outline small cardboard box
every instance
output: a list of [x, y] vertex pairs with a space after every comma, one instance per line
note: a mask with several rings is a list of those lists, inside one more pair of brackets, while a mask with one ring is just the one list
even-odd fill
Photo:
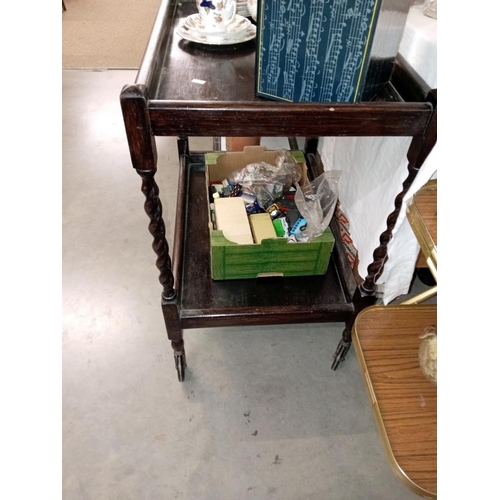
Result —
[[[222, 230], [214, 230], [212, 225], [209, 221], [211, 260], [211, 275], [214, 280], [242, 279], [272, 276], [289, 276], [320, 275], [325, 274], [328, 267], [331, 252], [335, 241], [332, 233], [329, 227], [321, 236], [308, 243], [291, 243], [285, 238], [263, 239], [260, 244], [251, 244], [241, 245], [232, 242], [225, 238]], [[210, 214], [210, 208], [208, 196], [209, 188], [211, 182], [221, 181], [229, 176], [231, 172], [239, 170], [251, 163], [262, 161], [273, 164], [280, 151], [267, 151], [264, 147], [258, 146], [245, 148], [243, 152], [209, 153], [205, 155], [206, 164], [207, 208]], [[303, 185], [308, 182], [305, 160], [302, 151], [291, 152], [298, 162], [302, 169], [302, 177], [298, 184]]]

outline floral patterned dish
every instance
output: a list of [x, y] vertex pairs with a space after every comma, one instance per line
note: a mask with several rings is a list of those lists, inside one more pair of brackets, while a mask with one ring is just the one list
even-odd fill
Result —
[[[218, 36], [230, 34], [235, 34], [243, 33], [252, 23], [246, 18], [236, 14], [234, 21], [229, 25], [227, 27], [226, 31], [222, 32], [210, 32], [210, 35], [216, 35]], [[205, 35], [208, 33], [205, 29], [203, 22], [199, 14], [194, 14], [187, 17], [184, 22], [183, 26], [186, 30], [199, 35]]]
[[254, 39], [256, 36], [256, 27], [251, 23], [246, 29], [234, 32], [214, 33], [200, 33], [186, 28], [185, 24], [181, 24], [176, 30], [176, 33], [183, 39], [193, 42], [208, 45], [229, 45], [242, 43]]

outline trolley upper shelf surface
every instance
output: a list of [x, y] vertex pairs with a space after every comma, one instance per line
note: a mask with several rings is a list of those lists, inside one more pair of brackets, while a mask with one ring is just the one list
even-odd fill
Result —
[[135, 83], [147, 88], [146, 99], [154, 135], [257, 135], [282, 136], [359, 135], [412, 136], [420, 134], [429, 120], [433, 107], [426, 99], [428, 89], [399, 57], [392, 78], [373, 101], [354, 104], [346, 103], [285, 103], [255, 97], [255, 40], [240, 44], [224, 46], [211, 46], [198, 44], [184, 40], [175, 32], [175, 28], [188, 16], [197, 11], [195, 1], [163, 0], [158, 13]]

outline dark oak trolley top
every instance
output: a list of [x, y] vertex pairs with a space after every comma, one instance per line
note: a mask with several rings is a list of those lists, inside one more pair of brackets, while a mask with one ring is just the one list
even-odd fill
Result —
[[[182, 329], [198, 327], [330, 321], [347, 322], [343, 337], [335, 356], [334, 369], [344, 359], [351, 342], [351, 326], [358, 311], [374, 302], [375, 282], [385, 262], [388, 242], [401, 207], [402, 199], [435, 141], [437, 92], [428, 88], [400, 57], [397, 61], [391, 79], [372, 102], [354, 104], [338, 103], [282, 103], [255, 97], [255, 40], [236, 45], [219, 47], [200, 45], [184, 40], [175, 33], [175, 27], [187, 16], [196, 12], [195, 1], [162, 0], [135, 83], [123, 87], [120, 97], [132, 163], [142, 180], [142, 190], [146, 197], [145, 210], [150, 219], [149, 229], [152, 234], [162, 288], [162, 305], [168, 336], [172, 343], [179, 379], [184, 379], [185, 357]], [[380, 246], [374, 250], [374, 259], [361, 286], [356, 283], [344, 251], [336, 221], [331, 224], [336, 241], [329, 268], [325, 276], [282, 278], [278, 281], [242, 280], [216, 282], [211, 280], [208, 223], [204, 174], [204, 158], [202, 152], [189, 152], [188, 136], [263, 136], [288, 137], [292, 146], [296, 146], [295, 137], [306, 137], [306, 156], [311, 177], [316, 177], [323, 169], [316, 149], [318, 136], [413, 136], [408, 153], [408, 176], [395, 200], [395, 210], [388, 215], [387, 228], [380, 237]], [[166, 239], [159, 190], [154, 178], [157, 167], [155, 136], [178, 136], [179, 178], [174, 244], [172, 254]], [[192, 80], [205, 81], [202, 85]]]

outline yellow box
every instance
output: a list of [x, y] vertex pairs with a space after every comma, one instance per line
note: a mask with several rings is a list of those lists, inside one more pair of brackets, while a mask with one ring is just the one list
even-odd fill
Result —
[[259, 213], [257, 214], [253, 214], [249, 216], [249, 220], [252, 233], [253, 237], [255, 243], [260, 244], [263, 239], [276, 238], [276, 234], [270, 215], [267, 213]]

